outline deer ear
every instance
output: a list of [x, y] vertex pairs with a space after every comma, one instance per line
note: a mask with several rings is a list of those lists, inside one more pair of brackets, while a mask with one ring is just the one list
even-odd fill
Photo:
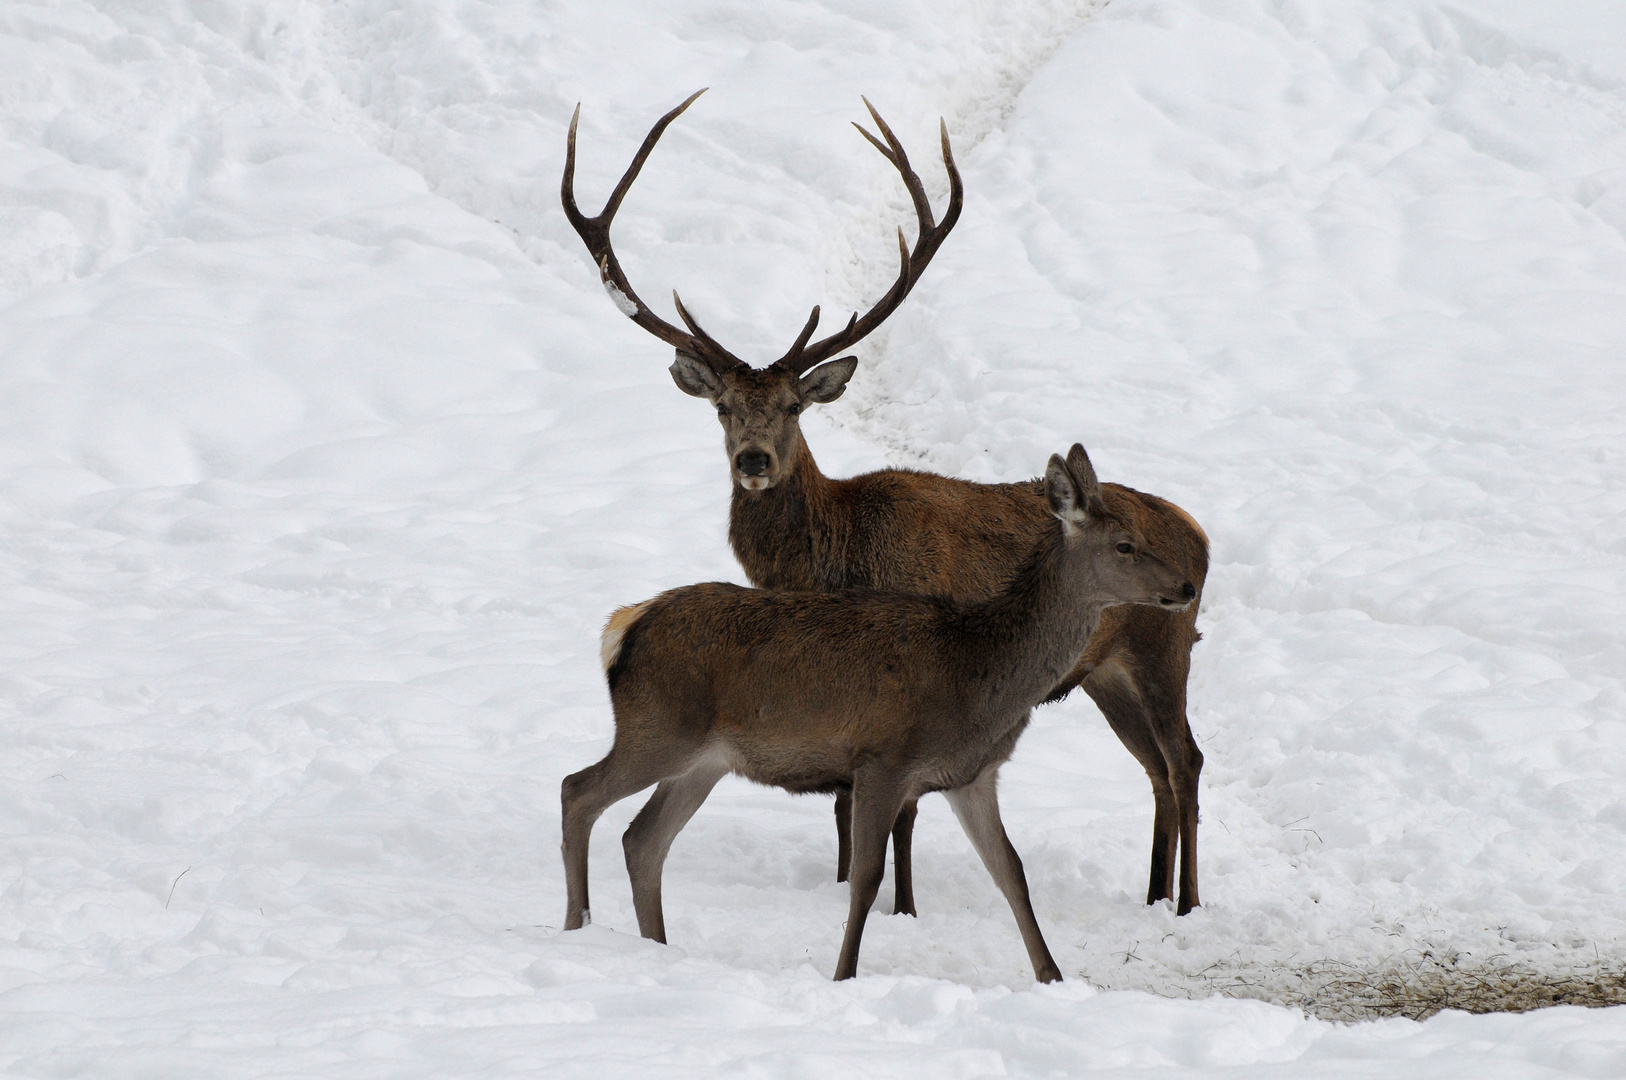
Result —
[[722, 383], [708, 365], [698, 357], [681, 349], [677, 349], [675, 359], [669, 371], [679, 389], [692, 396], [705, 398], [715, 403], [723, 389]]
[[1069, 451], [1066, 461], [1066, 465], [1074, 480], [1080, 496], [1080, 503], [1086, 513], [1092, 516], [1100, 516], [1105, 514], [1105, 505], [1100, 484], [1090, 459], [1081, 444], [1075, 443]]
[[804, 401], [821, 404], [836, 400], [843, 394], [847, 383], [855, 372], [858, 361], [856, 356], [849, 356], [827, 362], [815, 368], [799, 380], [798, 390]]
[[1075, 527], [1082, 517], [1079, 494], [1074, 481], [1064, 460], [1058, 455], [1053, 454], [1048, 463], [1044, 479], [1045, 495], [1052, 514], [1063, 522], [1064, 526]]

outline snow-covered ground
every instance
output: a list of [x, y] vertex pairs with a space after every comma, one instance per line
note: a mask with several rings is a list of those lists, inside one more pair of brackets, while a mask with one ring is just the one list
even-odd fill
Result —
[[[33, 1077], [1049, 1075], [1176, 1066], [1184, 1076], [1626, 1076], [1626, 1008], [1332, 1024], [1268, 1000], [1334, 1013], [1361, 980], [1513, 974], [1618, 981], [1626, 958], [1626, 11], [1614, 0], [1111, 0], [805, 0], [601, 0], [593, 4], [410, 0], [14, 0], [0, 18], [0, 1075]], [[895, 273], [892, 227], [912, 216], [893, 172], [851, 129], [866, 93], [902, 136], [940, 206], [946, 185], [931, 148], [945, 116], [967, 180], [966, 215], [905, 307], [867, 343], [850, 393], [804, 423], [826, 473], [909, 463], [988, 480], [1024, 478], [1077, 438], [1106, 477], [1176, 499], [1215, 541], [1192, 683], [1192, 724], [1204, 748], [1201, 910], [1142, 905], [1152, 803], [1144, 778], [1083, 695], [1041, 710], [1003, 779], [1005, 816], [1066, 984], [1036, 988], [1010, 914], [939, 798], [923, 802], [915, 849], [921, 918], [871, 916], [857, 981], [829, 983], [846, 907], [828, 802], [725, 781], [677, 842], [665, 872], [669, 948], [638, 939], [616, 838], [642, 800], [616, 806], [595, 831], [594, 927], [559, 934], [558, 780], [602, 755], [611, 733], [596, 634], [610, 608], [692, 580], [741, 579], [723, 536], [729, 488], [714, 420], [664, 374], [670, 351], [619, 317], [557, 205], [566, 123], [582, 101], [578, 195], [593, 212], [655, 117], [701, 85], [712, 88], [669, 132], [616, 221], [622, 263], [650, 301], [676, 286], [710, 331], [759, 363], [783, 350], [811, 305], [866, 307]]]

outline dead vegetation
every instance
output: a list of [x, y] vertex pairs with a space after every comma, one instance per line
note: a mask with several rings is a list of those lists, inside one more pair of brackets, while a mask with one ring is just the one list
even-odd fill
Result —
[[1301, 1009], [1308, 1014], [1327, 1020], [1354, 1021], [1397, 1016], [1421, 1020], [1449, 1008], [1473, 1013], [1522, 1012], [1555, 1005], [1606, 1006], [1626, 1003], [1626, 962], [1601, 960], [1559, 971], [1543, 969], [1505, 956], [1476, 960], [1417, 951], [1400, 954], [1372, 968], [1332, 960], [1322, 960], [1294, 969], [1264, 972], [1259, 969], [1227, 971], [1213, 967], [1202, 977], [1210, 992], [1233, 997], [1252, 998]]

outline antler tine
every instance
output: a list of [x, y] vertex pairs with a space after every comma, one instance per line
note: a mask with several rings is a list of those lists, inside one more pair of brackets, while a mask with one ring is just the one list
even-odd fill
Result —
[[561, 185], [561, 201], [568, 219], [574, 224], [579, 218], [584, 220], [574, 198], [573, 185], [576, 150], [576, 138], [582, 103], [578, 102], [572, 115], [567, 134], [566, 158]]
[[598, 215], [589, 219], [579, 210], [573, 191], [576, 139], [581, 104], [577, 104], [568, 130], [565, 166], [561, 186], [561, 202], [567, 218], [582, 239], [599, 270], [603, 284], [620, 311], [660, 340], [699, 357], [719, 373], [731, 368], [748, 366], [699, 329], [678, 303], [679, 314], [694, 333], [686, 333], [655, 315], [634, 291], [621, 268], [609, 238], [609, 225], [664, 130], [706, 90], [702, 88], [660, 118], [654, 125]]
[[808, 320], [791, 348], [791, 355], [799, 352], [810, 338], [817, 326], [820, 319], [820, 307], [816, 304], [812, 309]]
[[945, 168], [950, 180], [950, 202], [938, 230], [940, 244], [957, 221], [963, 208], [963, 183], [954, 159], [945, 120], [940, 117], [940, 132], [941, 150]]
[[864, 137], [890, 162], [895, 162], [891, 149], [878, 138], [857, 122], [852, 122], [852, 126]]
[[905, 150], [900, 141], [867, 98], [862, 99], [882, 136], [878, 138], [858, 123], [853, 125], [898, 171], [916, 210], [919, 232], [912, 253], [900, 227], [899, 239], [901, 265], [898, 278], [872, 309], [861, 317], [856, 313], [843, 330], [808, 345], [806, 331], [777, 363], [800, 374], [859, 341], [880, 325], [903, 301], [959, 218], [963, 203], [963, 185], [952, 155], [945, 121], [940, 120], [941, 143], [945, 168], [950, 179], [950, 200], [941, 223], [935, 223], [930, 203], [918, 174], [910, 167]]
[[708, 344], [717, 349], [723, 349], [707, 332], [702, 329], [683, 304], [675, 288], [672, 294], [674, 305], [681, 319], [697, 339]]
[[601, 212], [600, 217], [612, 217], [637, 177], [646, 160], [668, 125], [709, 88], [701, 88], [660, 118], [652, 128]]
[[[934, 220], [929, 202], [918, 174], [911, 168], [903, 145], [866, 97], [862, 99], [891, 151], [885, 155], [898, 170], [914, 205], [922, 237], [934, 227]], [[877, 141], [871, 136], [870, 141], [879, 146]]]

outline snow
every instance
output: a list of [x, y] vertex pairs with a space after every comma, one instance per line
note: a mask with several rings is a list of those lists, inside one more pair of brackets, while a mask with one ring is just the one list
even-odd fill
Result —
[[[17, 1076], [1032, 1075], [1173, 1068], [1191, 1076], [1623, 1076], [1626, 1008], [1328, 1023], [1318, 971], [1516, 970], [1594, 980], [1626, 966], [1626, 410], [1618, 343], [1626, 339], [1626, 16], [1607, 0], [1402, 0], [1331, 5], [1259, 0], [603, 2], [61, 1], [0, 8], [0, 758], [0, 1073]], [[867, 307], [895, 274], [894, 227], [913, 218], [893, 170], [851, 130], [866, 94], [898, 132], [941, 208], [936, 122], [946, 117], [967, 186], [965, 215], [904, 307], [866, 344], [847, 396], [804, 420], [826, 473], [915, 464], [985, 480], [1025, 478], [1077, 438], [1105, 477], [1175, 499], [1215, 542], [1191, 684], [1191, 721], [1203, 748], [1202, 908], [1183, 918], [1142, 902], [1152, 805], [1144, 778], [1083, 696], [1042, 709], [1003, 777], [1004, 814], [1066, 984], [1035, 987], [1010, 914], [940, 799], [924, 801], [914, 848], [920, 919], [872, 914], [856, 981], [829, 983], [845, 909], [829, 803], [725, 780], [675, 845], [664, 878], [670, 947], [639, 940], [615, 839], [641, 800], [618, 805], [595, 830], [593, 927], [562, 935], [557, 782], [605, 750], [611, 728], [596, 635], [611, 608], [693, 580], [743, 580], [726, 547], [727, 473], [707, 411], [669, 385], [666, 348], [620, 316], [557, 204], [566, 125], [581, 101], [577, 197], [593, 214], [654, 119], [702, 85], [712, 88], [667, 133], [616, 220], [615, 243], [630, 280], [660, 310], [671, 288], [728, 347], [759, 362], [782, 352], [811, 308]]]

